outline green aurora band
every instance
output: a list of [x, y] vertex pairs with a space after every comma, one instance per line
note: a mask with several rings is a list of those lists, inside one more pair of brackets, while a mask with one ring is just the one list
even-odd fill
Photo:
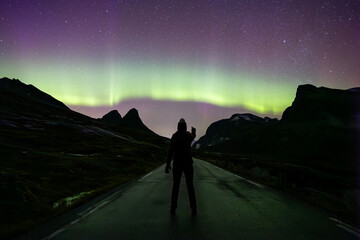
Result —
[[80, 61], [75, 63], [61, 64], [50, 61], [25, 61], [21, 63], [3, 63], [0, 71], [0, 75], [13, 78], [17, 78], [28, 84], [32, 84], [68, 105], [97, 106], [112, 106], [126, 99], [147, 98], [159, 100], [205, 102], [224, 107], [244, 107], [257, 113], [278, 115], [288, 107], [294, 98], [297, 86], [291, 81], [259, 74], [246, 74], [239, 71], [221, 70], [216, 66], [201, 66], [181, 64], [160, 64], [145, 62], [141, 64], [135, 63], [126, 63], [119, 61], [111, 61], [103, 64]]

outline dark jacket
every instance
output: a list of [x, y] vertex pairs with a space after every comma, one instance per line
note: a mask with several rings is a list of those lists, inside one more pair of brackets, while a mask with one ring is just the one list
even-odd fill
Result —
[[173, 166], [187, 166], [192, 165], [193, 161], [192, 159], [191, 148], [191, 144], [193, 140], [194, 140], [196, 136], [195, 132], [191, 133], [187, 131], [186, 130], [186, 123], [184, 122], [185, 126], [183, 126], [180, 122], [178, 126], [178, 132], [174, 133], [171, 139], [171, 145], [168, 153], [167, 164], [171, 164], [170, 163], [173, 157], [174, 161]]

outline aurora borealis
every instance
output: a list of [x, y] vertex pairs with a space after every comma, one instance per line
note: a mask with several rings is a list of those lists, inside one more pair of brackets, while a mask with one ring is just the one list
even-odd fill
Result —
[[[145, 124], [158, 133], [169, 136], [179, 117], [191, 119], [189, 124], [198, 128], [201, 136], [210, 123], [221, 118], [228, 118], [232, 113], [250, 112], [263, 116], [267, 115], [278, 117], [293, 100], [298, 85], [309, 83], [314, 85], [345, 89], [358, 86], [360, 81], [360, 1], [333, 0], [305, 1], [298, 0], [228, 1], [223, 0], [195, 1], [127, 0], [102, 0], [84, 1], [80, 0], [28, 1], [4, 0], [0, 2], [0, 77], [17, 78], [26, 83], [31, 84], [59, 99], [72, 108], [93, 117], [100, 117], [116, 107], [123, 116], [130, 101], [138, 109]], [[163, 118], [159, 126], [159, 114]]]

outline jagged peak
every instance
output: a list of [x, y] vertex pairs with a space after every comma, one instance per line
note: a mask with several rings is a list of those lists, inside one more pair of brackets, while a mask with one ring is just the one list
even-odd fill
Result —
[[132, 108], [127, 112], [130, 113], [137, 113], [138, 115], [138, 110], [136, 108]]
[[138, 110], [134, 108], [133, 108], [129, 110], [124, 117], [125, 118], [133, 118], [135, 117], [140, 118], [139, 115]]
[[112, 117], [110, 118], [118, 119], [122, 119], [121, 115], [120, 114], [117, 110], [113, 110], [109, 112], [102, 117], [102, 119]]

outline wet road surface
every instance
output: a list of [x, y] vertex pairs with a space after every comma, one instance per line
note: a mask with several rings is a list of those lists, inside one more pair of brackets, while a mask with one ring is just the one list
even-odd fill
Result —
[[189, 208], [185, 180], [183, 176], [180, 188], [178, 207], [175, 218], [169, 214], [169, 205], [172, 181], [172, 174], [164, 174], [164, 166], [156, 169], [135, 182], [114, 193], [83, 212], [79, 213], [75, 219], [48, 235], [45, 239], [251, 239], [342, 239], [358, 239], [351, 229], [331, 218], [330, 214], [325, 211], [300, 200], [257, 183], [240, 177], [201, 160], [194, 160], [194, 183], [198, 208], [198, 216], [192, 216]]

